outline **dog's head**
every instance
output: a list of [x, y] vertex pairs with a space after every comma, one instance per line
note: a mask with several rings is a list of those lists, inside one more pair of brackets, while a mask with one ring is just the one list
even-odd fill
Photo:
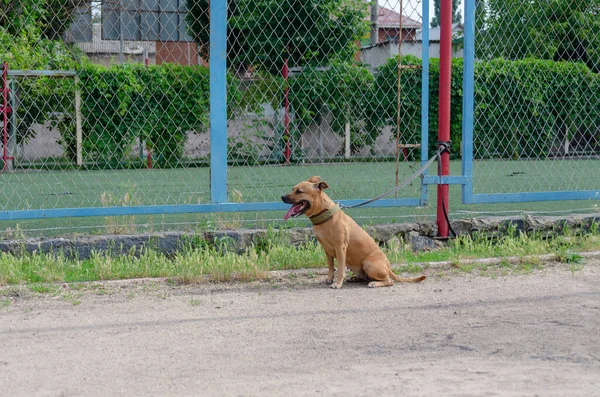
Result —
[[319, 212], [324, 208], [324, 203], [331, 201], [323, 191], [330, 186], [326, 183], [328, 182], [321, 181], [319, 176], [313, 176], [307, 181], [299, 183], [293, 187], [291, 193], [281, 197], [283, 202], [292, 205], [284, 217], [285, 221], [291, 217], [296, 217], [303, 214], [310, 216]]

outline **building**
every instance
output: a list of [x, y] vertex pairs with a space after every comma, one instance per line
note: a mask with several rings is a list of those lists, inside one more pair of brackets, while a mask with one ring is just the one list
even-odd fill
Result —
[[[362, 46], [360, 53], [360, 60], [371, 68], [376, 68], [383, 65], [390, 58], [397, 56], [399, 52], [397, 39], [391, 40], [391, 39], [372, 45]], [[418, 30], [412, 38], [403, 39], [400, 50], [403, 55], [413, 55], [421, 59], [423, 46], [422, 37], [422, 30]], [[459, 23], [455, 23], [452, 28], [453, 34], [453, 44], [452, 57], [459, 58], [463, 58], [463, 25]], [[439, 58], [440, 54], [440, 27], [429, 29], [429, 58]]]

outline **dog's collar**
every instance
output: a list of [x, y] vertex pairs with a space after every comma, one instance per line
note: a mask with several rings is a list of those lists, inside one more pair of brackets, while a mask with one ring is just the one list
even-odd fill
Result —
[[335, 206], [329, 209], [324, 210], [317, 214], [310, 217], [309, 218], [313, 225], [320, 225], [332, 219], [333, 215], [340, 210], [340, 206], [336, 203]]

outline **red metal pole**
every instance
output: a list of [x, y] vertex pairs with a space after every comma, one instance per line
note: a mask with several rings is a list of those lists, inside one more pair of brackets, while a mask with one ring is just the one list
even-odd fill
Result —
[[290, 124], [289, 109], [289, 97], [288, 78], [289, 74], [288, 61], [287, 57], [284, 62], [282, 73], [284, 80], [285, 84], [284, 95], [284, 114], [285, 144], [284, 155], [286, 164], [290, 164], [291, 152], [291, 144], [289, 122]]
[[[440, 62], [439, 95], [438, 132], [438, 139], [441, 143], [450, 141], [450, 114], [451, 92], [451, 67], [452, 23], [452, 0], [441, 0], [440, 13]], [[446, 184], [439, 184], [437, 194], [437, 221], [439, 236], [447, 238], [449, 234], [449, 227], [444, 214], [444, 208], [447, 215], [448, 214], [449, 194], [449, 186]], [[441, 156], [441, 175], [445, 176], [450, 175], [449, 152], [445, 151]]]

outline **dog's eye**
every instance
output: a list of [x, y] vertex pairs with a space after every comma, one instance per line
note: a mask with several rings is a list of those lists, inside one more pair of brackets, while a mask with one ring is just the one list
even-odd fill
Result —
[[297, 190], [296, 192], [297, 194], [301, 194], [304, 192], [300, 190]]

